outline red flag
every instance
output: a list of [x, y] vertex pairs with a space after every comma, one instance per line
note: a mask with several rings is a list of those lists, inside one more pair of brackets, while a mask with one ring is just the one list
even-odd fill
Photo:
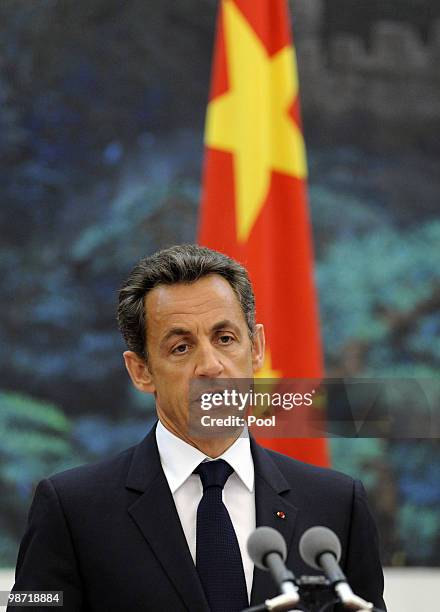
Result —
[[[250, 273], [256, 295], [257, 321], [265, 324], [267, 355], [261, 375], [267, 378], [321, 378], [323, 371], [316, 295], [313, 280], [313, 257], [306, 189], [306, 157], [300, 119], [296, 60], [290, 32], [286, 0], [222, 0], [219, 9], [213, 64], [211, 90], [207, 113], [205, 136], [206, 147], [199, 240], [201, 244], [223, 252], [243, 263]], [[321, 465], [328, 465], [327, 442], [321, 439], [273, 439], [259, 442], [299, 459]]]

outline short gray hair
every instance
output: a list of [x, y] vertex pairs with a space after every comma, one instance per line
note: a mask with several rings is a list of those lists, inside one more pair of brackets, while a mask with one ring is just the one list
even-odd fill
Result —
[[119, 291], [119, 301], [117, 315], [119, 327], [128, 348], [144, 358], [147, 359], [145, 297], [151, 290], [159, 285], [171, 285], [179, 283], [192, 283], [207, 275], [214, 274], [221, 276], [229, 283], [238, 299], [246, 321], [250, 338], [253, 339], [255, 330], [255, 298], [248, 274], [245, 268], [236, 261], [222, 253], [208, 248], [192, 244], [183, 244], [164, 249], [140, 260], [130, 273], [127, 279]]

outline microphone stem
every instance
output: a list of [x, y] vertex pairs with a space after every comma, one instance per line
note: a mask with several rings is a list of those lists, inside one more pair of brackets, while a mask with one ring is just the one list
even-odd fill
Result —
[[294, 582], [294, 575], [287, 569], [281, 556], [277, 552], [272, 552], [267, 554], [264, 560], [265, 565], [266, 565], [279, 588], [284, 593], [291, 593], [298, 590]]
[[318, 556], [318, 563], [324, 572], [331, 584], [333, 585], [340, 582], [346, 582], [346, 578], [344, 574], [340, 568], [337, 562], [336, 558], [334, 554], [330, 552], [324, 552]]
[[273, 552], [267, 554], [264, 560], [266, 566], [269, 570], [281, 593], [278, 597], [266, 601], [267, 610], [292, 610], [292, 606], [299, 602], [300, 599], [298, 589], [294, 582], [294, 575], [286, 567], [283, 558], [277, 553]]
[[360, 611], [367, 610], [373, 610], [373, 604], [365, 600], [354, 594], [350, 586], [345, 582], [340, 582], [334, 586], [335, 590], [344, 606], [349, 609]]

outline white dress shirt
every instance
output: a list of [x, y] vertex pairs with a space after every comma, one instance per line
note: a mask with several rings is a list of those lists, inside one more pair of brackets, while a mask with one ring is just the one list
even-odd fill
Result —
[[[196, 563], [196, 523], [197, 509], [203, 494], [203, 489], [199, 475], [193, 473], [194, 469], [205, 460], [213, 460], [199, 450], [180, 439], [163, 426], [159, 420], [156, 430], [156, 437], [161, 463], [172, 494], [192, 558]], [[253, 564], [247, 552], [247, 539], [256, 527], [255, 508], [254, 468], [250, 447], [249, 435], [237, 439], [218, 459], [223, 459], [234, 469], [234, 473], [229, 477], [223, 490], [223, 501], [230, 515], [237, 537], [241, 554], [249, 600], [252, 586], [253, 574]]]

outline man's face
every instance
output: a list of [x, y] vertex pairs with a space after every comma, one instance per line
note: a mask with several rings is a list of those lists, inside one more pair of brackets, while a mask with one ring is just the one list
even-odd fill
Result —
[[264, 339], [262, 326], [258, 325], [253, 343], [249, 337], [248, 328], [238, 300], [232, 288], [226, 280], [218, 275], [210, 275], [190, 284], [162, 285], [155, 288], [145, 298], [146, 313], [148, 362], [141, 367], [138, 357], [136, 373], [130, 361], [134, 355], [129, 350], [124, 354], [128, 370], [137, 388], [155, 394], [158, 416], [167, 428], [183, 439], [187, 438], [188, 414], [188, 399], [190, 382], [200, 379], [252, 378], [255, 371], [261, 366], [264, 350]]

